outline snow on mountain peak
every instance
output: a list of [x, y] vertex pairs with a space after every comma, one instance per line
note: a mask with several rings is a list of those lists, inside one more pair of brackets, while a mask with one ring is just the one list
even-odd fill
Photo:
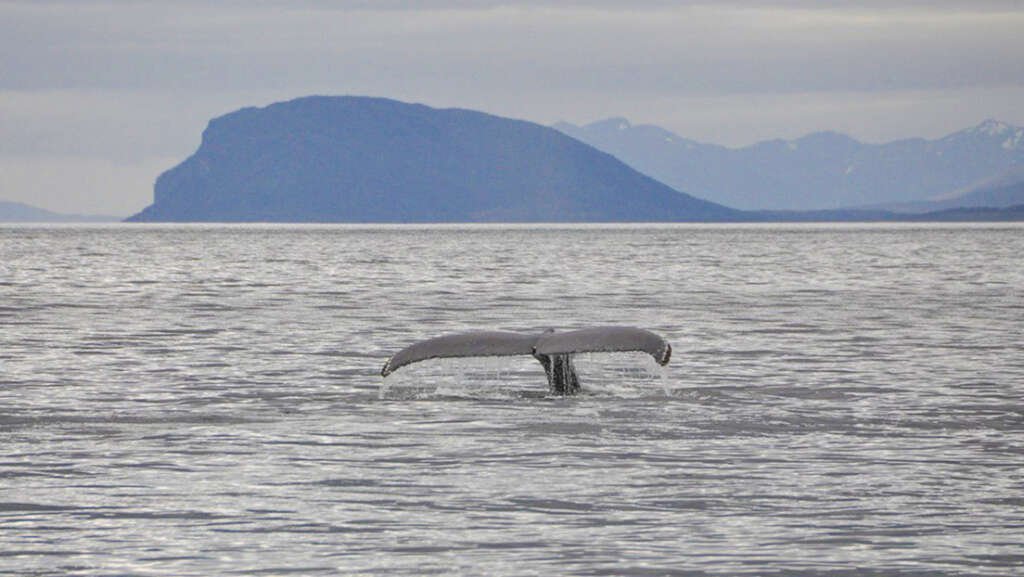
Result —
[[1021, 146], [1024, 141], [1024, 129], [1016, 129], [1001, 145], [1003, 149], [1010, 150], [1014, 150]]
[[610, 131], [617, 131], [622, 132], [629, 129], [633, 126], [628, 119], [621, 117], [613, 117], [591, 123], [582, 127], [585, 130]]
[[1003, 122], [992, 119], [987, 119], [975, 128], [976, 132], [985, 134], [989, 136], [996, 136], [1001, 135], [1011, 130], [1010, 126]]

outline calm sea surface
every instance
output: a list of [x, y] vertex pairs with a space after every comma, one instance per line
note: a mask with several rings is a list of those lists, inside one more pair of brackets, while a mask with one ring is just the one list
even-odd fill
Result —
[[[667, 575], [1024, 575], [1024, 226], [649, 226], [645, 227], [41, 226], [0, 227], [0, 574], [7, 575]], [[577, 360], [586, 393], [576, 398], [549, 398], [540, 365], [529, 359], [424, 362], [383, 381], [378, 373], [387, 356], [420, 338], [469, 329], [539, 330], [604, 324], [645, 326], [669, 338], [675, 353], [664, 374], [642, 355], [591, 355]]]

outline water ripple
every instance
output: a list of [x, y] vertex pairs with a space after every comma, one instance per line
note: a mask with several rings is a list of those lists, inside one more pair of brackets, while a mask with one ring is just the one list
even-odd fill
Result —
[[[0, 573], [17, 575], [496, 574], [665, 575], [1018, 575], [1024, 566], [1019, 527], [1024, 526], [1024, 267], [1024, 229], [1018, 226], [587, 226], [569, 227], [119, 226], [4, 227], [0, 236]], [[572, 400], [548, 396], [540, 367], [532, 359], [426, 363], [398, 371], [383, 388], [378, 372], [387, 355], [414, 340], [449, 331], [485, 328], [530, 331], [600, 324], [638, 324], [668, 336], [677, 354], [664, 373], [637, 356], [579, 358], [586, 393]]]

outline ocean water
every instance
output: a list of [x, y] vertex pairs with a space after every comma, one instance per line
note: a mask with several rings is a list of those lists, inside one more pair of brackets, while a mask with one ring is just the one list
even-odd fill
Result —
[[[886, 575], [1022, 575], [1024, 568], [1024, 228], [1018, 225], [451, 226], [5, 226], [0, 229], [0, 574], [7, 575]], [[384, 382], [378, 372], [389, 355], [420, 338], [469, 329], [536, 330], [629, 324], [657, 331], [673, 343], [674, 357], [664, 372], [642, 355], [589, 355], [577, 360], [586, 392], [575, 398], [549, 397], [541, 367], [531, 359], [434, 361], [404, 368]]]

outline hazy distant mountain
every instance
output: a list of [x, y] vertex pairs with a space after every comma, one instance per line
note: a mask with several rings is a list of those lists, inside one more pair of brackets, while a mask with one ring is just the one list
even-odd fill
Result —
[[740, 216], [737, 211], [681, 193], [636, 171], [617, 159], [548, 127], [467, 110], [437, 109], [385, 99], [360, 97], [306, 97], [261, 108], [246, 108], [212, 120], [204, 132], [200, 147], [192, 156], [156, 179], [154, 203], [129, 220], [143, 221], [406, 222], [497, 221], [665, 221], [732, 220]]
[[892, 220], [902, 220], [936, 222], [995, 222], [1010, 221], [1019, 222], [1024, 221], [1024, 204], [1005, 207], [963, 207], [910, 215], [896, 215]]
[[1024, 164], [1024, 129], [992, 120], [936, 140], [910, 139], [875, 145], [860, 142], [848, 136], [832, 132], [819, 132], [792, 141], [772, 140], [736, 149], [685, 139], [655, 126], [634, 126], [624, 119], [614, 118], [581, 127], [565, 123], [555, 124], [560, 131], [612, 154], [637, 169], [673, 187], [716, 202], [743, 209], [806, 210], [866, 206], [923, 201], [961, 189]]
[[1024, 165], [1017, 165], [994, 177], [986, 179], [967, 188], [933, 199], [932, 207], [948, 208], [963, 207], [1008, 207], [1018, 205], [1024, 205]]
[[0, 201], [0, 222], [117, 222], [118, 218], [109, 216], [62, 214], [49, 211], [21, 203], [14, 202]]

